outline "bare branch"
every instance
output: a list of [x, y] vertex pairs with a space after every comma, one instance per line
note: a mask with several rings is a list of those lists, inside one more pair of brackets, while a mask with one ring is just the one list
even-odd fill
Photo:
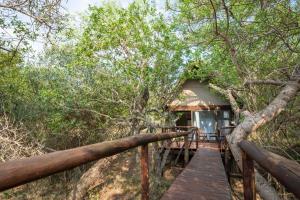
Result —
[[244, 71], [243, 73], [242, 67], [239, 61], [238, 60], [237, 55], [237, 51], [233, 44], [232, 43], [229, 37], [225, 34], [220, 31], [218, 27], [217, 16], [216, 8], [215, 7], [212, 1], [213, 0], [210, 0], [210, 2], [213, 12], [215, 31], [216, 36], [219, 36], [223, 41], [225, 45], [229, 50], [230, 55], [232, 63], [236, 66], [237, 71], [240, 76], [243, 77], [244, 75]]
[[260, 85], [269, 85], [282, 86], [286, 85], [287, 82], [285, 82], [278, 80], [250, 80], [248, 81], [247, 81], [243, 84], [246, 86], [255, 85], [253, 84]]
[[6, 51], [7, 52], [11, 52], [13, 50], [10, 50], [4, 47], [0, 46], [0, 49]]
[[226, 5], [226, 4], [225, 0], [222, 0], [222, 4], [225, 11], [226, 17], [226, 22], [227, 26], [226, 24], [227, 28], [226, 26], [226, 32], [228, 32], [229, 28], [229, 17], [230, 17], [229, 13], [229, 9]]
[[223, 89], [215, 85], [210, 83], [209, 86], [210, 87], [213, 89], [226, 96], [227, 100], [228, 99], [235, 114], [238, 115], [241, 111], [235, 99], [232, 94], [232, 91], [228, 89]]
[[[50, 33], [58, 31], [62, 28], [63, 17], [63, 13], [61, 11], [61, 4], [62, 0], [42, 0], [38, 1], [30, 0], [9, 0], [5, 1], [0, 1], [0, 13], [1, 17], [5, 19], [5, 23], [1, 27], [6, 34], [10, 36], [12, 35], [6, 30], [14, 30], [19, 34], [14, 34], [13, 39], [6, 37], [1, 37], [1, 43], [9, 43], [5, 45], [2, 45], [1, 49], [8, 52], [13, 51], [17, 49], [27, 42], [24, 40], [31, 40], [37, 37], [37, 35], [42, 35], [50, 41]], [[22, 45], [18, 44], [15, 49], [14, 40], [20, 40], [20, 33], [24, 32], [24, 39], [21, 39]], [[21, 23], [23, 27], [22, 30], [17, 28], [14, 22]], [[15, 30], [18, 29], [18, 31]]]
[[37, 144], [37, 142], [33, 141], [30, 137], [27, 130], [21, 125], [23, 124], [14, 124], [14, 122], [9, 119], [4, 113], [0, 117], [0, 153], [1, 151], [0, 157], [0, 161], [5, 161], [13, 159], [16, 159], [29, 156], [36, 155], [43, 153], [42, 149], [43, 149], [41, 144]]
[[38, 16], [34, 15], [29, 12], [27, 12], [17, 7], [15, 7], [11, 5], [7, 4], [9, 5], [5, 4], [0, 4], [0, 7], [3, 8], [10, 9], [19, 13], [27, 16], [33, 19], [41, 24], [43, 24], [49, 27], [49, 28], [51, 27], [46, 21], [46, 20]]

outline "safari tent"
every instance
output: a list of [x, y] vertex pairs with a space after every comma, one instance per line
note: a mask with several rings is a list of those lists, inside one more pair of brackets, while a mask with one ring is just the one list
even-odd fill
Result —
[[230, 103], [222, 96], [210, 89], [207, 83], [200, 82], [199, 80], [186, 80], [182, 85], [178, 96], [172, 101], [168, 105], [168, 109], [173, 113], [178, 115], [178, 119], [176, 122], [176, 126], [194, 126], [200, 128], [208, 140], [214, 140], [217, 133], [218, 129], [222, 131], [225, 135], [227, 130], [223, 130], [222, 127], [226, 127], [230, 126], [231, 121], [233, 118], [233, 113], [231, 109]]

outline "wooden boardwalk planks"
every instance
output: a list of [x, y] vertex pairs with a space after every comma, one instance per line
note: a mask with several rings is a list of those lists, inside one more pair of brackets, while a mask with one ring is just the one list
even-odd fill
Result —
[[218, 144], [214, 143], [199, 143], [199, 148], [190, 162], [180, 175], [176, 179], [168, 190], [163, 196], [161, 200], [216, 200], [222, 200], [231, 199], [230, 188], [225, 172], [225, 171], [218, 148]]

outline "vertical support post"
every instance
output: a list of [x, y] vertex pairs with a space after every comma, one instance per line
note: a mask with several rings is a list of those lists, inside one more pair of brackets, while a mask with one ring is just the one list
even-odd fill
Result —
[[184, 154], [184, 162], [185, 166], [186, 166], [189, 160], [189, 148], [188, 135], [187, 135], [185, 136], [184, 137], [184, 149], [185, 147], [184, 151], [185, 149]]
[[199, 131], [200, 130], [196, 129], [196, 149], [198, 149], [199, 145]]
[[244, 195], [244, 199], [247, 200], [255, 200], [256, 198], [255, 183], [254, 164], [253, 160], [243, 151], [242, 150], [242, 154], [243, 176], [243, 181]]
[[148, 144], [141, 146], [141, 160], [140, 158], [141, 166], [141, 181], [142, 189], [141, 200], [149, 200], [149, 165]]
[[224, 147], [225, 145], [224, 154], [224, 160], [225, 170], [228, 178], [228, 182], [230, 182], [230, 173], [231, 169], [230, 171], [231, 167], [230, 158], [231, 157], [230, 152], [230, 148], [229, 150], [228, 144], [226, 139], [225, 137], [225, 142]]
[[221, 134], [220, 129], [217, 129], [217, 138], [218, 146], [220, 153], [222, 151], [221, 146]]

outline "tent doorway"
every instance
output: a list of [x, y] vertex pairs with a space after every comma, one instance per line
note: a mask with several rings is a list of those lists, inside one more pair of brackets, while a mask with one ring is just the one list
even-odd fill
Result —
[[204, 111], [200, 111], [192, 112], [193, 117], [193, 126], [195, 126], [201, 129], [203, 134], [206, 135], [207, 139], [210, 140], [215, 140], [215, 137], [211, 137], [216, 134], [217, 126], [217, 121], [216, 114], [214, 110], [202, 110]]

